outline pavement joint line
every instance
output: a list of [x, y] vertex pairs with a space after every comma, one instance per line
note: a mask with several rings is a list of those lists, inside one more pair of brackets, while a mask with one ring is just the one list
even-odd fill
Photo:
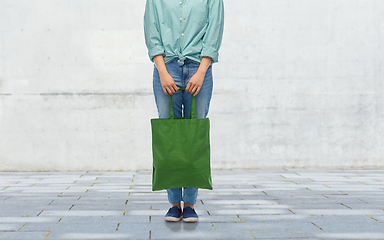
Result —
[[95, 180], [98, 180], [98, 178], [97, 176]]
[[124, 217], [126, 213], [126, 209], [124, 209], [123, 215]]
[[64, 193], [62, 192], [58, 195], [58, 197], [62, 197], [60, 196]]
[[149, 216], [149, 223], [151, 223], [151, 216]]
[[120, 221], [117, 225], [116, 230], [117, 231], [121, 222]]
[[67, 190], [71, 187], [69, 186], [65, 189]]
[[329, 188], [330, 188], [332, 187], [325, 185], [327, 184], [322, 184], [325, 186]]
[[266, 195], [268, 195], [265, 191], [261, 191]]
[[369, 185], [365, 183], [363, 183], [365, 182], [357, 181], [360, 183], [365, 185]]
[[71, 210], [74, 206], [74, 204], [72, 204], [72, 206], [68, 209]]
[[47, 205], [49, 205], [53, 202], [55, 201], [53, 200]]
[[292, 209], [287, 208], [287, 210], [294, 214], [297, 214], [291, 210]]
[[285, 176], [281, 175], [280, 174], [281, 177], [286, 178]]
[[149, 239], [151, 239], [151, 231], [149, 231]]
[[308, 178], [310, 181], [314, 182], [316, 181], [310, 178]]
[[16, 184], [20, 183], [20, 181], [18, 181], [14, 184]]
[[88, 189], [84, 192], [88, 192], [90, 190]]
[[12, 197], [13, 196], [8, 196], [10, 197], [7, 197], [4, 201]]
[[32, 187], [37, 184], [35, 183], [30, 186], [31, 187]]
[[20, 231], [27, 223], [24, 223], [22, 227], [21, 227], [16, 231]]
[[216, 229], [213, 223], [211, 221], [211, 224], [214, 230], [216, 230]]
[[345, 204], [341, 203], [340, 203], [341, 205], [346, 207], [350, 209], [353, 209]]
[[254, 238], [255, 240], [256, 238], [250, 229], [249, 231]]
[[63, 216], [61, 216], [59, 220], [56, 222], [59, 223], [63, 218]]
[[323, 194], [320, 194], [323, 196], [327, 198], [331, 198]]
[[279, 204], [281, 204], [276, 200], [278, 199], [273, 199], [273, 201], [274, 201]]
[[341, 191], [338, 192], [342, 193], [342, 195], [347, 195], [349, 194]]
[[5, 189], [9, 188], [9, 186], [5, 186], [7, 187], [3, 188], [3, 190], [7, 190]]
[[317, 225], [313, 222], [311, 222], [312, 224], [321, 230], [324, 230], [322, 228]]
[[75, 184], [77, 181], [76, 179], [73, 183]]
[[79, 199], [83, 196], [81, 196], [76, 200], [81, 200]]
[[46, 240], [48, 236], [53, 232], [51, 231], [50, 230], [43, 240]]
[[365, 203], [369, 203], [359, 198], [356, 198], [359, 200]]
[[200, 200], [203, 205], [204, 205], [204, 204], [203, 200]]
[[211, 215], [208, 209], [206, 210], [209, 216], [210, 215]]
[[254, 188], [258, 188], [254, 185], [253, 186]]
[[129, 200], [126, 200], [125, 205], [127, 205]]
[[130, 193], [129, 191], [128, 196], [130, 196], [131, 191]]
[[37, 215], [38, 216], [45, 210], [41, 210]]
[[291, 180], [287, 182], [291, 182], [297, 185], [299, 184]]
[[382, 181], [375, 179], [374, 179], [373, 180], [380, 182]]
[[382, 222], [368, 215], [365, 215], [368, 217], [380, 223]]
[[307, 190], [312, 191], [312, 190], [306, 187]]
[[237, 216], [239, 218], [240, 222], [244, 222], [243, 221], [240, 217], [238, 213]]

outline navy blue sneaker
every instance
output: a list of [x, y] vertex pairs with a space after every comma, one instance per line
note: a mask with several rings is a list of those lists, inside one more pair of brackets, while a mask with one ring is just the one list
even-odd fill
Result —
[[185, 209], [184, 207], [183, 214], [183, 221], [186, 222], [194, 222], [198, 221], [198, 216], [194, 209], [193, 209], [190, 207], [186, 207]]
[[176, 206], [173, 206], [173, 207], [169, 209], [169, 210], [165, 216], [165, 220], [167, 221], [174, 222], [179, 221], [182, 216], [182, 214], [181, 209]]

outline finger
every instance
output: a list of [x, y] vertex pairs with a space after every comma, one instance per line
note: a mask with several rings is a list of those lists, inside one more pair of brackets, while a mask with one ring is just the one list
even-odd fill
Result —
[[169, 95], [165, 87], [163, 87], [163, 90], [166, 95]]
[[196, 86], [194, 86], [191, 92], [191, 94], [194, 94], [196, 91], [198, 87]]
[[169, 89], [169, 92], [172, 96], [175, 92], [175, 91], [172, 86], [167, 88]]
[[189, 82], [185, 89], [186, 92], [189, 92], [190, 84]]
[[202, 87], [198, 87], [194, 95], [195, 96], [200, 92], [201, 88]]
[[193, 91], [195, 87], [193, 83], [191, 83], [189, 89], [188, 93], [189, 92], [191, 94], [193, 94], [195, 92]]
[[175, 83], [173, 86], [173, 88], [175, 91], [176, 93], [179, 89]]
[[168, 95], [172, 95], [170, 90], [169, 87], [166, 87], [167, 96]]

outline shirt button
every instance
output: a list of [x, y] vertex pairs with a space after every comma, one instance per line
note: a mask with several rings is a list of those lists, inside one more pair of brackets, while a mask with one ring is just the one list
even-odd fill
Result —
[[179, 2], [179, 4], [182, 4], [182, 2]]
[[182, 18], [180, 18], [180, 21], [182, 21]]
[[180, 34], [183, 36], [184, 36], [184, 33]]

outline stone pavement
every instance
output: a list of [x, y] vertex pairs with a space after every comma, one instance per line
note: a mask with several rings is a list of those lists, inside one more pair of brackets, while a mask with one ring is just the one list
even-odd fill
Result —
[[162, 239], [384, 239], [384, 170], [308, 170], [284, 169], [279, 170], [226, 171], [213, 171], [212, 175], [214, 187], [213, 191], [200, 189], [196, 209], [199, 216], [199, 223], [169, 223], [164, 221], [164, 216], [170, 205], [165, 191], [151, 192], [151, 172], [0, 172], [0, 239]]

